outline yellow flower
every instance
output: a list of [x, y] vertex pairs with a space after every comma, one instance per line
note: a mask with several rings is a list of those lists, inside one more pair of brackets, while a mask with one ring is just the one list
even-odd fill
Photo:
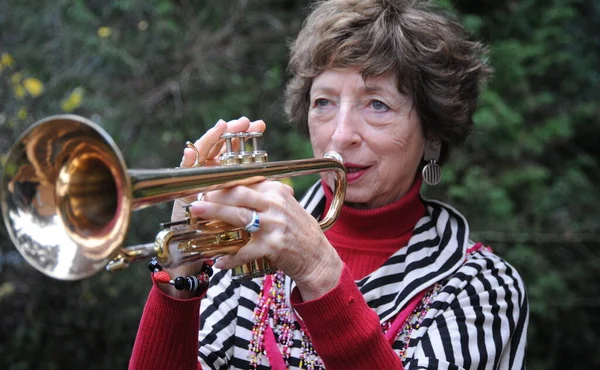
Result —
[[6, 53], [2, 53], [0, 57], [0, 63], [4, 66], [9, 67], [13, 65], [15, 61], [14, 60], [14, 59], [10, 54], [5, 52]]
[[26, 95], [26, 91], [24, 87], [20, 85], [16, 85], [12, 88], [14, 89], [14, 94], [17, 100], [22, 100]]
[[18, 110], [17, 115], [18, 119], [23, 120], [24, 120], [28, 117], [28, 113], [25, 107], [22, 107]]
[[36, 97], [40, 95], [43, 91], [44, 87], [43, 83], [39, 80], [35, 78], [26, 78], [23, 82], [24, 87], [31, 96]]
[[21, 81], [23, 76], [22, 73], [18, 72], [14, 73], [13, 73], [10, 78], [12, 84], [14, 85], [18, 85]]
[[60, 107], [64, 112], [70, 112], [81, 106], [82, 101], [83, 99], [84, 91], [82, 87], [77, 87], [61, 102]]
[[16, 291], [14, 283], [10, 282], [6, 282], [1, 285], [0, 286], [0, 300], [1, 300], [8, 297], [14, 293]]
[[106, 38], [111, 36], [112, 32], [111, 28], [110, 27], [102, 26], [104, 27], [99, 27], [97, 31], [97, 36], [101, 38]]

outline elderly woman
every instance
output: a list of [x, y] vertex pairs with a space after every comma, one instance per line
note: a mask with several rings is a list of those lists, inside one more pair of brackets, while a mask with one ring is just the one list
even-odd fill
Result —
[[[470, 241], [467, 220], [449, 205], [420, 198], [422, 182], [436, 184], [440, 167], [452, 146], [464, 140], [470, 130], [481, 83], [489, 73], [480, 44], [467, 40], [464, 29], [447, 17], [433, 11], [428, 3], [408, 0], [332, 0], [317, 3], [291, 48], [290, 72], [294, 75], [287, 86], [286, 106], [289, 117], [308, 131], [316, 158], [333, 149], [342, 155], [347, 172], [348, 189], [339, 221], [323, 234], [317, 221], [329, 207], [332, 197], [332, 179], [326, 174], [298, 204], [289, 186], [271, 181], [207, 193], [202, 200], [192, 203], [191, 214], [205, 219], [219, 219], [253, 231], [252, 240], [234, 255], [218, 259], [208, 289], [178, 290], [168, 284], [155, 283], [146, 305], [129, 367], [137, 369], [469, 369], [523, 369], [528, 316], [527, 300], [523, 283], [517, 272], [488, 248]], [[221, 147], [219, 136], [225, 132], [265, 130], [265, 123], [242, 118], [228, 122], [220, 121], [195, 143], [201, 159], [214, 164]], [[264, 256], [279, 269], [278, 273], [244, 283], [233, 283], [229, 269]], [[192, 274], [199, 266], [185, 266], [169, 271], [172, 276]], [[184, 152], [183, 167], [194, 163], [195, 153], [189, 149]]]

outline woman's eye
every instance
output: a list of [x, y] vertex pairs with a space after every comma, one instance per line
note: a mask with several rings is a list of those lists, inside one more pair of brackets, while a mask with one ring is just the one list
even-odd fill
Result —
[[329, 104], [329, 100], [328, 99], [320, 98], [315, 100], [315, 107], [324, 107], [328, 105]]
[[379, 111], [384, 110], [388, 110], [389, 108], [387, 105], [382, 102], [378, 100], [373, 100], [371, 103], [372, 108], [375, 110]]

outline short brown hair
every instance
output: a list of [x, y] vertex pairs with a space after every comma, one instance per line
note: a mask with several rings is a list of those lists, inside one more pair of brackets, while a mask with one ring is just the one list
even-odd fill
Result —
[[439, 138], [443, 141], [446, 155], [450, 146], [463, 142], [470, 132], [473, 124], [472, 116], [476, 108], [481, 84], [491, 71], [485, 60], [485, 49], [480, 43], [469, 40], [467, 32], [448, 15], [433, 7], [429, 1], [401, 0], [331, 0], [316, 2], [291, 48], [289, 67], [292, 77], [286, 88], [286, 112], [290, 120], [295, 122], [306, 132], [310, 99], [309, 94], [313, 78], [327, 69], [342, 69], [357, 68], [365, 78], [395, 72], [399, 79], [398, 84], [402, 93], [411, 94], [426, 136]]

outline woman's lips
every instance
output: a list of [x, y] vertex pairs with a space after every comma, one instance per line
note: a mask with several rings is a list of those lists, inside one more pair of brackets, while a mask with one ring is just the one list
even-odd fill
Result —
[[345, 163], [346, 173], [346, 177], [347, 183], [351, 183], [356, 181], [360, 179], [366, 172], [369, 168], [370, 167], [361, 166], [356, 164], [350, 163]]

